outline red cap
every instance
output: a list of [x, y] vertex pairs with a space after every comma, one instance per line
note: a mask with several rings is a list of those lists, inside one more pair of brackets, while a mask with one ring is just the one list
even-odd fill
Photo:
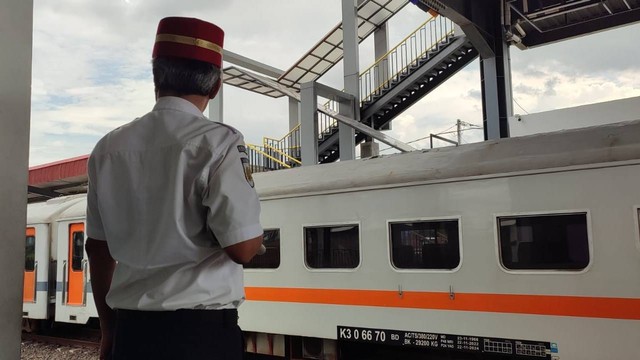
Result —
[[216, 25], [195, 18], [173, 17], [168, 17], [161, 20], [158, 26], [157, 34], [152, 54], [152, 58], [167, 56], [168, 57], [177, 57], [197, 60], [213, 64], [220, 68], [222, 65], [222, 52], [224, 36], [224, 31]]

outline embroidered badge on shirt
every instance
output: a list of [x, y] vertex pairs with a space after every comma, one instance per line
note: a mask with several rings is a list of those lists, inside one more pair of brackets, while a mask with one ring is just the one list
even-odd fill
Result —
[[250, 186], [253, 188], [255, 185], [254, 181], [252, 177], [252, 174], [250, 166], [249, 161], [247, 158], [241, 158], [241, 161], [243, 166], [245, 177]]
[[238, 145], [237, 148], [240, 153], [243, 153], [248, 156], [248, 153], [246, 147], [243, 145]]

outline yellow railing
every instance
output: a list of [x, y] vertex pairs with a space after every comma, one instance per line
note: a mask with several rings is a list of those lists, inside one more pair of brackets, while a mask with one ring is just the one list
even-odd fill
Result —
[[298, 165], [302, 165], [302, 162], [295, 158], [289, 155], [277, 148], [267, 144], [266, 144], [263, 146], [267, 149], [273, 150], [274, 151], [281, 156], [294, 163]]
[[454, 35], [454, 25], [452, 21], [444, 17], [439, 16], [431, 18], [421, 25], [392, 49], [378, 59], [375, 63], [360, 74], [360, 86], [361, 102], [371, 101], [373, 97], [382, 93], [382, 90], [388, 88], [392, 82], [397, 81], [402, 75], [407, 74], [410, 67], [419, 65], [421, 61], [425, 61], [429, 59], [429, 52], [435, 49], [445, 42]]
[[257, 145], [251, 144], [246, 144], [248, 149], [249, 164], [253, 173], [261, 172], [284, 169], [291, 168], [291, 166], [279, 159], [271, 155], [265, 151], [263, 147]]
[[267, 137], [263, 137], [263, 145], [248, 144], [250, 165], [253, 172], [261, 172], [268, 171], [291, 168], [302, 164], [300, 160], [301, 156], [300, 138], [299, 134], [301, 125], [297, 125], [283, 137], [278, 139]]
[[[382, 90], [388, 87], [391, 82], [397, 79], [398, 75], [405, 73], [410, 66], [415, 65], [413, 62], [406, 65], [399, 71], [393, 76], [387, 79], [381, 84], [364, 97], [363, 100], [369, 100], [372, 96], [380, 94]], [[437, 47], [439, 44], [435, 44], [430, 48], [426, 49], [420, 56], [421, 57], [429, 51]], [[440, 39], [440, 41], [446, 40], [449, 36], [453, 34], [453, 29], [450, 34], [447, 34]]]
[[297, 131], [299, 131], [300, 125], [299, 123], [297, 126], [296, 126], [285, 135], [282, 138], [278, 139], [267, 137], [263, 137], [263, 142], [267, 139], [275, 141], [282, 141], [286, 139], [286, 138], [290, 136]]
[[[393, 82], [399, 81], [401, 76], [408, 74], [410, 67], [417, 66], [431, 57], [431, 51], [446, 43], [454, 34], [454, 25], [452, 21], [442, 16], [437, 16], [428, 19], [398, 44], [378, 59], [369, 67], [360, 73], [360, 85], [361, 103], [369, 101], [390, 87]], [[255, 159], [251, 158], [252, 170], [256, 163], [256, 170], [265, 171], [287, 168], [301, 165], [300, 158], [300, 124], [279, 139], [264, 137], [262, 146], [254, 145], [247, 145], [254, 153]], [[337, 120], [322, 113], [318, 113], [318, 137], [321, 139], [333, 133], [338, 125]], [[324, 104], [325, 108], [338, 111], [338, 103], [331, 100]]]
[[[383, 90], [389, 88], [392, 82], [397, 81], [412, 66], [416, 65], [421, 61], [426, 61], [430, 56], [429, 52], [435, 49], [454, 35], [454, 25], [452, 21], [442, 16], [430, 18], [419, 26], [396, 46], [379, 58], [369, 67], [360, 73], [360, 85], [361, 103], [369, 101], [375, 96], [381, 94]], [[337, 121], [320, 113], [318, 119], [319, 135], [322, 139], [323, 134], [329, 134], [337, 125]], [[325, 108], [337, 110], [338, 103], [331, 100], [324, 104]]]

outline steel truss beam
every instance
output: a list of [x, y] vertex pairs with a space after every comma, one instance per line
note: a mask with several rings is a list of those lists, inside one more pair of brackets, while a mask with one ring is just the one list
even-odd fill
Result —
[[40, 188], [28, 185], [28, 193], [30, 193], [40, 195], [49, 198], [54, 198], [62, 196], [63, 194], [57, 192], [52, 190]]

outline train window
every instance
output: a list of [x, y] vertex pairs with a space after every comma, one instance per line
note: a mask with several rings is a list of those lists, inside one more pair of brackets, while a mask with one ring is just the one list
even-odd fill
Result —
[[500, 252], [501, 262], [505, 268], [516, 270], [581, 270], [587, 267], [590, 261], [586, 212], [576, 214], [561, 214], [509, 217], [498, 217]]
[[84, 255], [83, 251], [84, 247], [84, 231], [77, 231], [72, 234], [73, 238], [72, 243], [72, 270], [77, 271], [82, 271], [82, 262]]
[[337, 226], [304, 227], [306, 263], [308, 267], [317, 269], [328, 268], [341, 268], [352, 269], [357, 267], [360, 262], [359, 235], [359, 225], [341, 225]]
[[244, 265], [244, 268], [253, 269], [274, 269], [279, 267], [280, 263], [280, 229], [268, 229], [264, 231], [263, 238], [263, 243], [266, 248], [265, 254], [256, 256], [248, 263]]
[[459, 237], [459, 227], [458, 220], [440, 220], [438, 221], [419, 221], [390, 223], [392, 262], [393, 266], [399, 269], [454, 269], [460, 264]]
[[25, 271], [34, 271], [35, 267], [35, 235], [26, 235], [25, 260]]

